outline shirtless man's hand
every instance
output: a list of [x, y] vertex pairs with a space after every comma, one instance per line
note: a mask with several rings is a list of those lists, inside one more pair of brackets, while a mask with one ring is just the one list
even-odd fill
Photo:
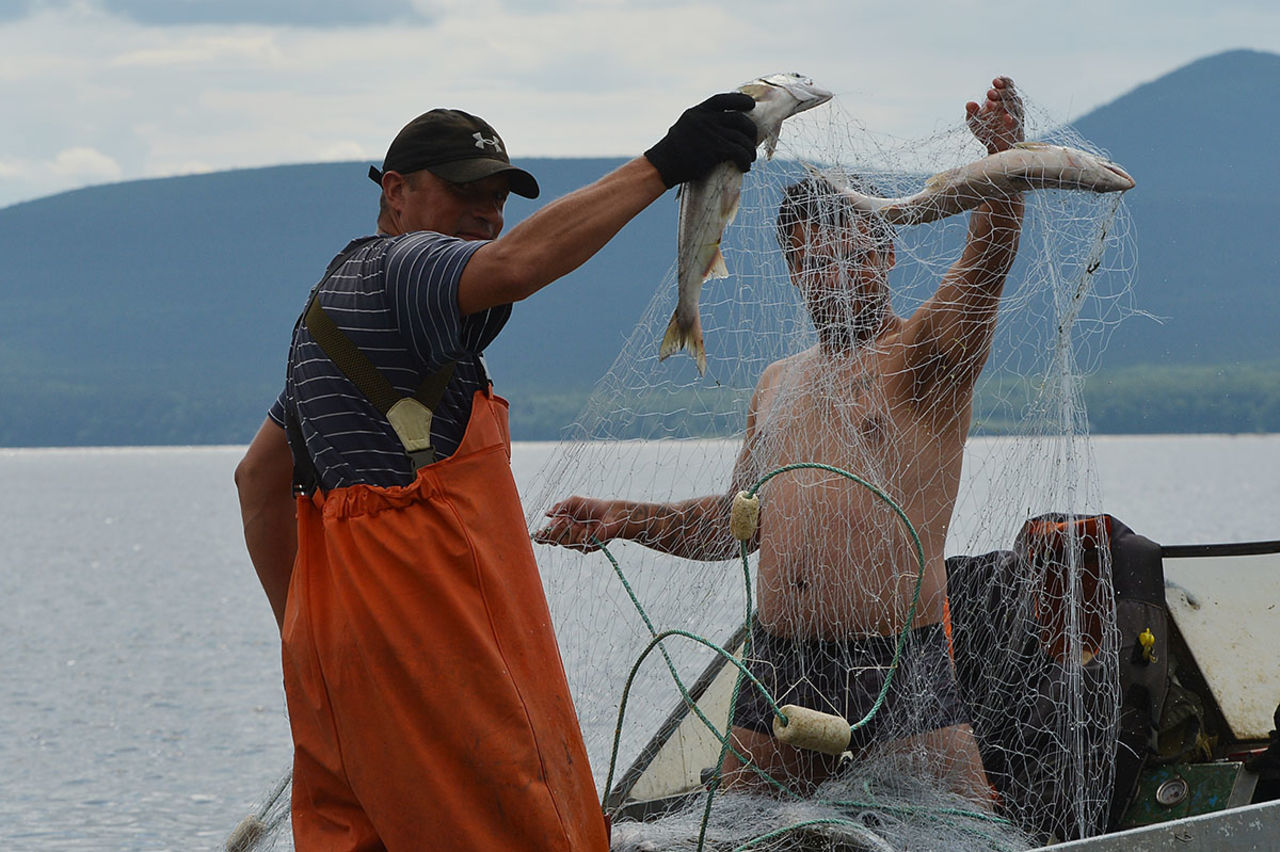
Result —
[[617, 501], [574, 496], [561, 501], [546, 512], [548, 523], [534, 534], [533, 539], [536, 543], [553, 544], [584, 552], [593, 552], [600, 549], [601, 544], [619, 536], [626, 524], [628, 517], [624, 505]]
[[1002, 76], [994, 79], [985, 100], [981, 105], [973, 101], [966, 103], [966, 121], [974, 135], [986, 148], [990, 155], [1009, 149], [1016, 143], [1024, 141], [1024, 117], [1023, 104], [1011, 78]]

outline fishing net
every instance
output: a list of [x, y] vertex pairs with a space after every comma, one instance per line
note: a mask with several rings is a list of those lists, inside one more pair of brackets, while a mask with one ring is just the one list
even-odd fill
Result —
[[293, 848], [290, 826], [290, 798], [292, 770], [287, 768], [277, 782], [255, 804], [253, 808], [230, 833], [224, 845], [226, 852], [272, 852]]
[[[662, 542], [681, 556], [621, 538], [590, 552], [546, 545], [535, 546], [592, 766], [618, 849], [1027, 849], [1049, 839], [1094, 835], [1106, 824], [1118, 719], [1117, 645], [1104, 532], [1072, 522], [1101, 508], [1080, 388], [1115, 326], [1131, 311], [1132, 251], [1121, 195], [1059, 190], [1028, 192], [1019, 253], [1002, 291], [990, 354], [972, 395], [941, 378], [906, 382], [876, 341], [826, 350], [777, 240], [775, 218], [786, 188], [808, 175], [884, 197], [913, 195], [929, 175], [985, 156], [963, 122], [920, 141], [871, 133], [838, 100], [786, 121], [774, 160], [760, 160], [745, 178], [739, 210], [721, 245], [730, 275], [701, 289], [707, 373], [684, 351], [660, 361], [657, 352], [677, 300], [675, 263], [588, 403], [524, 494], [531, 533], [570, 495], [650, 505], [665, 522]], [[908, 318], [931, 298], [965, 246], [969, 216], [961, 215], [895, 232], [887, 289], [893, 312]], [[855, 730], [847, 752], [779, 760], [769, 753], [772, 718], [786, 704], [841, 717]], [[1028, 108], [1027, 137], [1090, 151], [1079, 136]], [[738, 491], [759, 500], [759, 522], [745, 549], [728, 524]], [[852, 295], [826, 305], [827, 329], [844, 322], [847, 341], [862, 339]], [[760, 729], [751, 748], [728, 737], [734, 695]], [[243, 850], [287, 845], [287, 823], [276, 819]], [[949, 722], [971, 720], [958, 740]], [[737, 504], [749, 521], [751, 500]]]
[[[531, 531], [546, 527], [549, 512], [588, 521], [630, 513], [633, 540], [610, 540], [604, 550], [537, 549], [584, 733], [619, 848], [1027, 848], [1047, 839], [1094, 835], [1106, 824], [1119, 698], [1107, 550], [1072, 520], [1100, 509], [1080, 387], [1114, 327], [1130, 310], [1132, 254], [1120, 195], [1060, 190], [1028, 192], [1020, 252], [1004, 287], [990, 354], [967, 408], [965, 388], [864, 337], [855, 282], [809, 299], [779, 245], [775, 219], [786, 189], [809, 174], [880, 197], [911, 196], [931, 174], [986, 155], [963, 123], [928, 139], [905, 141], [869, 133], [837, 101], [786, 121], [778, 154], [746, 175], [739, 210], [722, 246], [730, 277], [706, 282], [700, 297], [708, 367], [703, 377], [685, 352], [660, 361], [657, 352], [677, 297], [675, 266], [526, 498]], [[929, 301], [966, 243], [968, 215], [893, 232], [888, 288], [893, 312], [907, 318]], [[844, 717], [854, 739], [843, 756], [771, 754], [771, 717], [787, 704]], [[746, 556], [729, 528], [735, 493], [759, 499], [759, 527]], [[1089, 151], [1086, 141], [1030, 110], [1027, 138]], [[726, 743], [733, 694], [757, 740]], [[928, 733], [953, 719], [957, 702], [974, 735]], [[811, 311], [844, 330], [820, 340]], [[947, 629], [920, 627], [943, 621], [949, 580], [955, 608]], [[975, 747], [994, 795], [973, 777]], [[610, 516], [601, 503], [563, 500], [573, 495], [615, 502]], [[839, 199], [830, 193], [823, 215], [838, 219]], [[829, 266], [823, 245], [803, 249]], [[973, 558], [943, 571], [944, 556]], [[729, 653], [755, 660], [742, 672]], [[862, 235], [880, 239], [868, 220]], [[981, 349], [980, 333], [962, 339]]]

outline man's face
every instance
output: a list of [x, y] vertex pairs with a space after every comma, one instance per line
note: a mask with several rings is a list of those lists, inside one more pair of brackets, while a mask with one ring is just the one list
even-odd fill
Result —
[[401, 177], [399, 185], [388, 188], [388, 196], [400, 234], [424, 229], [467, 240], [486, 240], [498, 238], [504, 223], [503, 210], [509, 193], [508, 178], [501, 174], [462, 184], [448, 182], [425, 170]]
[[793, 226], [788, 260], [793, 284], [801, 289], [811, 316], [819, 328], [841, 326], [848, 328], [858, 340], [877, 330], [887, 307], [887, 278], [894, 259], [892, 242], [874, 237], [868, 222], [858, 219], [849, 228], [801, 224]]

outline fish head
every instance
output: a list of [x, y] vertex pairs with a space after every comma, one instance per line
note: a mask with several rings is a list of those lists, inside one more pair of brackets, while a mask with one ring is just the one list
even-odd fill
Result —
[[1101, 155], [1079, 150], [1032, 141], [1015, 143], [1013, 150], [1038, 151], [1057, 151], [1064, 152], [1070, 164], [1081, 173], [1081, 187], [1100, 193], [1127, 191], [1135, 187], [1136, 181], [1125, 169]]
[[755, 79], [744, 86], [755, 85], [763, 85], [777, 92], [785, 92], [794, 101], [794, 105], [786, 115], [789, 116], [826, 103], [833, 97], [833, 93], [817, 85], [813, 79], [797, 73], [781, 73]]
[[1107, 171], [1110, 179], [1108, 183], [1108, 191], [1118, 191], [1125, 192], [1135, 187], [1136, 183], [1133, 177], [1117, 164], [1109, 161], [1104, 161], [1103, 166]]
[[781, 125], [784, 120], [794, 115], [825, 103], [834, 96], [831, 92], [817, 85], [812, 79], [797, 73], [781, 73], [758, 78], [740, 86], [738, 91], [748, 94], [756, 101], [756, 105], [749, 115], [757, 126], [757, 141], [766, 143], [767, 156], [772, 157], [776, 146]]

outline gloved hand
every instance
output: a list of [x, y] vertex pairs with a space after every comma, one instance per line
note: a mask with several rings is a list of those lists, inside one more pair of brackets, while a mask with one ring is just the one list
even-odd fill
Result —
[[716, 94], [698, 105], [686, 110], [669, 130], [666, 136], [643, 154], [657, 169], [667, 188], [702, 177], [721, 162], [732, 161], [741, 171], [746, 172], [756, 157], [757, 129], [754, 123], [745, 113], [753, 109], [755, 102], [749, 95], [738, 92]]

